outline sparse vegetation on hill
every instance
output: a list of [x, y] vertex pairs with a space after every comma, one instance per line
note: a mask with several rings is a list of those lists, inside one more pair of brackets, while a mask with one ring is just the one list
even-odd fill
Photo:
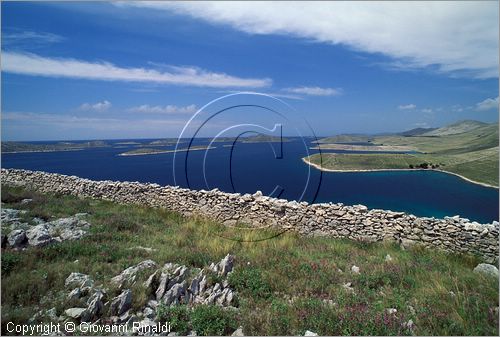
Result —
[[418, 136], [426, 133], [438, 129], [436, 128], [416, 128], [409, 130], [400, 133], [397, 135], [408, 137], [414, 136]]
[[426, 136], [443, 136], [463, 133], [466, 132], [471, 131], [478, 128], [488, 126], [488, 124], [483, 122], [471, 120], [460, 121], [434, 130], [431, 130], [421, 135]]
[[[2, 333], [6, 330], [5, 322], [24, 324], [37, 312], [55, 308], [55, 315], [61, 315], [67, 303], [66, 296], [60, 296], [64, 290], [66, 278], [73, 272], [88, 274], [97, 283], [114, 291], [109, 279], [127, 268], [149, 259], [161, 265], [167, 262], [179, 263], [191, 268], [200, 268], [229, 254], [235, 255], [234, 269], [228, 278], [229, 286], [236, 290], [235, 312], [212, 306], [199, 306], [192, 310], [189, 306], [159, 307], [157, 317], [174, 321], [176, 329], [183, 333], [195, 328], [198, 334], [229, 334], [241, 325], [247, 335], [303, 335], [307, 329], [319, 334], [338, 335], [498, 335], [498, 279], [473, 272], [479, 261], [474, 257], [450, 254], [413, 247], [404, 250], [394, 243], [362, 243], [325, 237], [302, 237], [290, 231], [269, 240], [251, 242], [263, 236], [263, 232], [244, 229], [237, 230], [244, 242], [226, 239], [228, 228], [201, 218], [185, 218], [167, 210], [116, 204], [112, 202], [33, 192], [25, 189], [2, 186], [2, 207], [26, 210], [25, 217], [60, 218], [83, 212], [88, 213], [89, 233], [79, 240], [56, 243], [45, 247], [31, 247], [23, 251], [2, 248]], [[147, 298], [133, 288], [131, 308], [140, 307]], [[212, 282], [219, 282], [215, 274]], [[33, 201], [23, 202], [27, 197]]]

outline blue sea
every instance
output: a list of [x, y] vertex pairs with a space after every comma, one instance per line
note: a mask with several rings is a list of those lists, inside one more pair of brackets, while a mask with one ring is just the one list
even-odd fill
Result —
[[[98, 180], [138, 181], [209, 190], [215, 188], [228, 192], [253, 193], [260, 189], [264, 194], [287, 199], [314, 202], [340, 202], [346, 204], [363, 204], [370, 208], [388, 209], [407, 212], [419, 216], [438, 217], [459, 215], [485, 224], [498, 219], [500, 191], [468, 182], [456, 176], [434, 171], [401, 171], [346, 173], [321, 172], [304, 163], [301, 158], [319, 151], [310, 149], [313, 139], [292, 138], [291, 142], [275, 143], [237, 143], [233, 146], [228, 142], [213, 143], [216, 149], [137, 156], [118, 156], [124, 152], [137, 149], [137, 145], [124, 145], [116, 143], [131, 141], [146, 144], [153, 140], [121, 140], [109, 141], [110, 147], [92, 148], [76, 151], [2, 154], [2, 167], [47, 171]], [[207, 145], [209, 140], [201, 139], [191, 145]], [[153, 148], [172, 150], [175, 145]], [[186, 148], [190, 144], [186, 142], [179, 144], [179, 148]], [[321, 151], [325, 153], [342, 151]]]

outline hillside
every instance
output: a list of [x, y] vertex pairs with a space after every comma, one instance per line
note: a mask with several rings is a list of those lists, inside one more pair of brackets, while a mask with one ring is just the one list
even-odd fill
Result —
[[417, 136], [433, 131], [438, 129], [436, 128], [415, 128], [399, 133], [398, 134], [398, 135], [410, 137], [411, 136]]
[[483, 127], [488, 125], [487, 123], [471, 120], [463, 120], [465, 121], [460, 121], [447, 126], [436, 129], [422, 134], [424, 136], [443, 136], [464, 133], [473, 130], [477, 128]]
[[414, 146], [421, 152], [439, 154], [450, 154], [463, 153], [492, 148], [499, 146], [499, 123], [489, 124], [484, 124], [466, 132], [441, 136], [435, 136], [431, 137], [423, 136], [408, 137], [394, 136], [376, 137], [373, 142], [374, 144], [395, 145]]
[[[239, 229], [242, 241], [226, 239], [228, 228], [200, 217], [183, 217], [177, 213], [162, 209], [118, 204], [103, 200], [85, 199], [57, 194], [41, 194], [25, 189], [2, 186], [2, 234], [9, 234], [9, 226], [25, 225], [29, 227], [46, 220], [63, 225], [75, 217], [86, 226], [89, 233], [79, 238], [21, 250], [2, 248], [2, 336], [7, 334], [5, 321], [23, 325], [30, 321], [56, 322], [86, 320], [83, 315], [100, 316], [99, 321], [105, 324], [142, 321], [152, 324], [170, 322], [173, 332], [184, 336], [195, 330], [197, 335], [231, 335], [241, 326], [240, 335], [303, 335], [307, 330], [323, 335], [498, 335], [498, 279], [472, 271], [480, 261], [472, 256], [445, 253], [414, 246], [401, 247], [394, 242], [364, 243], [318, 236], [301, 236], [290, 231], [277, 236], [271, 229], [259, 231]], [[185, 304], [174, 301], [170, 307], [150, 299], [164, 294], [164, 276], [157, 271], [172, 269], [177, 268], [171, 283], [179, 285], [176, 289], [182, 288], [182, 276], [189, 281], [200, 275], [206, 276], [199, 292], [217, 300], [215, 288], [224, 289], [226, 296], [214, 303]], [[263, 235], [272, 239], [257, 241]], [[83, 310], [88, 306], [95, 311], [89, 312]]]
[[409, 169], [411, 164], [414, 169], [421, 164], [428, 163], [427, 167], [441, 170], [459, 175], [476, 182], [498, 187], [499, 173], [499, 127], [498, 123], [490, 124], [472, 121], [465, 121], [435, 130], [447, 134], [440, 136], [425, 136], [429, 133], [410, 137], [398, 135], [390, 136], [375, 136], [372, 141], [373, 145], [386, 146], [404, 146], [416, 149], [421, 154], [405, 154], [401, 155], [383, 154], [339, 154], [329, 153], [323, 154], [321, 159], [318, 154], [307, 157], [306, 161], [316, 165], [322, 163], [321, 168], [328, 170], [373, 170], [396, 169]]

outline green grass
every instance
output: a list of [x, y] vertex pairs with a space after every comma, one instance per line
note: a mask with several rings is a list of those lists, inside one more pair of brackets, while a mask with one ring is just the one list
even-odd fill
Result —
[[315, 164], [320, 165], [324, 168], [342, 170], [358, 170], [362, 169], [366, 170], [375, 169], [408, 169], [410, 165], [417, 165], [424, 162], [414, 155], [398, 154], [343, 154], [325, 153], [323, 154], [317, 154], [307, 157], [309, 161]]
[[330, 153], [316, 154], [306, 158], [310, 161], [326, 169], [339, 170], [406, 169], [411, 165], [415, 167], [423, 163], [439, 165], [438, 169], [447, 172], [458, 174], [473, 181], [499, 187], [499, 143], [498, 124], [490, 124], [464, 133], [444, 136], [429, 137], [417, 136], [413, 137], [391, 136], [375, 137], [372, 144], [379, 145], [406, 146], [415, 148], [422, 153], [414, 154], [393, 154], [381, 153], [359, 154], [338, 154]]
[[[88, 212], [92, 235], [75, 242], [65, 242], [44, 248], [31, 248], [23, 252], [2, 250], [2, 333], [8, 321], [24, 324], [38, 310], [56, 307], [59, 315], [65, 307], [62, 292], [65, 278], [72, 272], [88, 273], [100, 285], [110, 287], [109, 279], [127, 267], [149, 258], [160, 264], [175, 262], [191, 267], [202, 267], [219, 260], [230, 252], [235, 256], [235, 270], [229, 279], [232, 288], [237, 290], [237, 312], [214, 307], [178, 308], [158, 313], [162, 317], [174, 321], [179, 330], [194, 329], [200, 334], [229, 334], [241, 325], [246, 334], [271, 335], [297, 335], [309, 330], [328, 335], [391, 335], [412, 333], [402, 328], [402, 322], [412, 319], [416, 326], [415, 334], [423, 335], [498, 335], [498, 320], [490, 309], [498, 306], [498, 281], [471, 272], [479, 260], [474, 257], [449, 254], [418, 248], [403, 251], [395, 244], [384, 243], [370, 244], [323, 237], [302, 237], [290, 231], [276, 236], [272, 232], [231, 229], [201, 218], [184, 218], [170, 211], [59, 195], [44, 195], [21, 189], [2, 186], [2, 198], [6, 207], [23, 208], [32, 216], [42, 213], [59, 217], [73, 215], [78, 212]], [[143, 294], [134, 290], [134, 306], [139, 307], [145, 300]], [[16, 195], [37, 201], [21, 206]], [[355, 275], [349, 271], [352, 265], [360, 266], [361, 274]], [[355, 292], [350, 294], [342, 286], [350, 281]], [[397, 308], [397, 316], [389, 316], [385, 308]], [[154, 248], [152, 252], [130, 249], [137, 246]], [[394, 259], [390, 262], [384, 262], [388, 253]], [[265, 237], [273, 237], [268, 240], [254, 241]]]

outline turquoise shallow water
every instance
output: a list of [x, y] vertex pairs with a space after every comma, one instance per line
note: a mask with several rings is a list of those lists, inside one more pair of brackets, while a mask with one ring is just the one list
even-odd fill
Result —
[[[165, 185], [179, 185], [196, 189], [208, 189], [217, 188], [228, 192], [253, 193], [257, 190], [292, 200], [305, 200], [309, 202], [341, 202], [347, 204], [363, 204], [369, 207], [402, 211], [421, 216], [440, 217], [458, 215], [483, 223], [498, 220], [499, 189], [484, 187], [445, 173], [432, 171], [403, 171], [348, 173], [323, 173], [303, 163], [301, 158], [316, 151], [306, 149], [312, 144], [304, 144], [299, 138], [284, 144], [280, 154], [279, 144], [257, 143], [237, 144], [232, 151], [222, 143], [215, 144], [216, 149], [206, 151], [193, 151], [187, 153], [177, 153], [175, 157], [175, 176], [173, 171], [174, 157], [173, 153], [155, 155], [123, 157], [117, 154], [134, 149], [134, 146], [87, 149], [80, 151], [32, 153], [2, 154], [2, 168], [21, 168], [73, 175], [96, 180], [109, 180], [153, 182]], [[202, 169], [205, 159], [205, 175]], [[279, 158], [272, 151], [273, 146]]]

